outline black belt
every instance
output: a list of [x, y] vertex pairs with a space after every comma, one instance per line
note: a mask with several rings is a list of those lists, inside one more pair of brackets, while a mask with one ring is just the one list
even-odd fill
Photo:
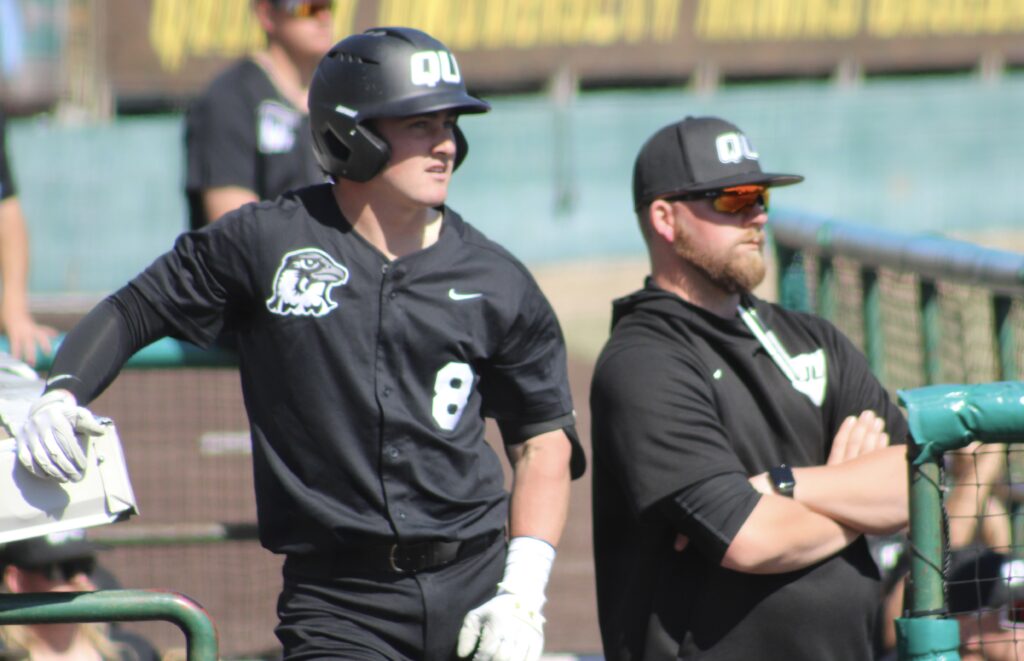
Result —
[[504, 531], [498, 529], [463, 541], [429, 541], [413, 543], [399, 543], [364, 545], [342, 549], [331, 555], [291, 555], [287, 560], [290, 567], [302, 571], [309, 571], [319, 574], [379, 572], [397, 574], [413, 573], [442, 567], [458, 560], [481, 553], [492, 545]]

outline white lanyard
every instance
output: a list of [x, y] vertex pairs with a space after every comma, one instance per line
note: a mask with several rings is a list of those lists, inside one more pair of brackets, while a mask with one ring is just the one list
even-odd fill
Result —
[[788, 354], [775, 334], [764, 326], [753, 308], [745, 308], [741, 305], [737, 309], [742, 320], [795, 389], [807, 396], [817, 406], [821, 406], [825, 396], [827, 367], [823, 349], [793, 357]]
[[744, 308], [741, 304], [737, 309], [742, 320], [755, 337], [764, 348], [772, 359], [781, 370], [788, 380], [795, 382], [799, 380], [792, 366], [792, 360], [774, 333], [763, 326], [753, 308]]

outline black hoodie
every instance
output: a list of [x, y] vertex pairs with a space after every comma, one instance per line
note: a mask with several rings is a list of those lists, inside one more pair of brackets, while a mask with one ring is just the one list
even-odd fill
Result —
[[[893, 442], [906, 440], [906, 422], [870, 369], [864, 356], [832, 324], [811, 315], [789, 311], [746, 294], [740, 305], [753, 313], [762, 341], [741, 317], [721, 318], [649, 283], [643, 289], [614, 303], [612, 335], [597, 362], [591, 395], [593, 450], [595, 553], [600, 621], [607, 659], [686, 659], [796, 659], [865, 661], [871, 657], [871, 639], [879, 597], [878, 573], [862, 537], [837, 555], [797, 572], [772, 575], [743, 574], [719, 566], [724, 553], [760, 498], [746, 479], [781, 463], [799, 467], [825, 464], [835, 433], [845, 418], [871, 408], [884, 418]], [[682, 554], [671, 548], [678, 529], [688, 534], [691, 543]], [[769, 333], [782, 345], [771, 357]]]

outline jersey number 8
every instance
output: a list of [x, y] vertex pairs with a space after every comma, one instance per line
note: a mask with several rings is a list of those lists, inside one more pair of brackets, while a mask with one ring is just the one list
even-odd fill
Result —
[[432, 415], [439, 426], [443, 429], [449, 431], [454, 430], [460, 419], [468, 402], [473, 387], [474, 377], [472, 370], [468, 364], [459, 362], [449, 362], [438, 371], [435, 381], [432, 408]]

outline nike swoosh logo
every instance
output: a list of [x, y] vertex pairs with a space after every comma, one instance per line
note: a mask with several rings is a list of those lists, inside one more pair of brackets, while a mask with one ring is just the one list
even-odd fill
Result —
[[484, 295], [481, 293], [464, 293], [458, 292], [453, 288], [448, 289], [448, 295], [451, 300], [456, 301], [460, 301], [473, 299], [478, 298]]

